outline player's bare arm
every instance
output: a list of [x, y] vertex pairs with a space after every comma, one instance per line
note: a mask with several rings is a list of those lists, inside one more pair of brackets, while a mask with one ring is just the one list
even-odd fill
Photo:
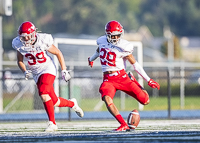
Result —
[[66, 70], [66, 67], [63, 55], [60, 50], [53, 45], [48, 49], [48, 53], [49, 52], [54, 55], [56, 55], [60, 64], [62, 70]]
[[20, 68], [23, 73], [26, 71], [26, 67], [23, 61], [23, 56], [18, 50], [17, 52], [17, 63], [19, 68]]
[[67, 70], [64, 59], [63, 55], [59, 49], [53, 45], [48, 49], [48, 53], [49, 52], [52, 54], [56, 55], [61, 67], [62, 72], [61, 70], [61, 72], [63, 80], [67, 81], [66, 82], [70, 80], [71, 78], [70, 73], [69, 75], [69, 71], [67, 71]]
[[125, 57], [131, 64], [135, 64], [136, 61], [133, 55], [131, 54]]

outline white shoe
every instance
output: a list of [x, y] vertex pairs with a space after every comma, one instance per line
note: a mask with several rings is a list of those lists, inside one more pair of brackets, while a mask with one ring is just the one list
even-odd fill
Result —
[[76, 113], [79, 117], [83, 117], [84, 115], [83, 110], [79, 107], [76, 99], [75, 98], [71, 98], [73, 99], [70, 99], [70, 101], [74, 102], [74, 106], [72, 108]]
[[53, 132], [58, 130], [57, 124], [56, 126], [52, 121], [49, 121], [48, 124], [48, 126], [45, 130], [45, 132]]

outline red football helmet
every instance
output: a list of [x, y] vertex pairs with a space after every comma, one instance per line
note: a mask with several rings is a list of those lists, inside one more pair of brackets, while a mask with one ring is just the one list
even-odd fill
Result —
[[[105, 27], [105, 33], [107, 37], [108, 42], [112, 43], [113, 44], [117, 44], [120, 40], [120, 39], [123, 35], [124, 31], [123, 26], [117, 21], [111, 21], [107, 23]], [[117, 35], [117, 38], [115, 38], [115, 35]]]
[[29, 45], [34, 43], [36, 39], [36, 28], [34, 24], [28, 21], [24, 22], [23, 22], [18, 29], [18, 34], [20, 38], [20, 40], [25, 46], [29, 46]]

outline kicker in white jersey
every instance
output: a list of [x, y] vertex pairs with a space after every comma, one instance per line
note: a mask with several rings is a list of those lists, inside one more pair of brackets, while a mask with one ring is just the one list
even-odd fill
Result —
[[126, 69], [126, 64], [124, 57], [126, 57], [128, 55], [132, 54], [134, 48], [133, 44], [127, 41], [128, 40], [120, 39], [120, 40], [118, 44], [114, 45], [108, 42], [106, 36], [101, 36], [101, 37], [97, 39], [97, 43], [99, 48], [99, 55], [102, 67], [102, 70], [103, 72], [108, 71], [116, 71], [124, 69]]

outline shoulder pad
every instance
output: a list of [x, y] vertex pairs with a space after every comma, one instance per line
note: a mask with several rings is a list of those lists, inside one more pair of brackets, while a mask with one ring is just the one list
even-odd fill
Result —
[[37, 33], [38, 38], [44, 42], [48, 47], [52, 45], [54, 41], [53, 42], [53, 38], [51, 34], [41, 33]]
[[129, 41], [122, 39], [121, 39], [120, 43], [122, 46], [124, 50], [124, 51], [132, 53], [134, 49], [133, 43], [130, 43]]
[[12, 47], [16, 50], [23, 46], [18, 36], [12, 40]]
[[97, 39], [97, 45], [102, 44], [103, 44], [107, 43], [107, 39], [105, 35], [100, 37]]

